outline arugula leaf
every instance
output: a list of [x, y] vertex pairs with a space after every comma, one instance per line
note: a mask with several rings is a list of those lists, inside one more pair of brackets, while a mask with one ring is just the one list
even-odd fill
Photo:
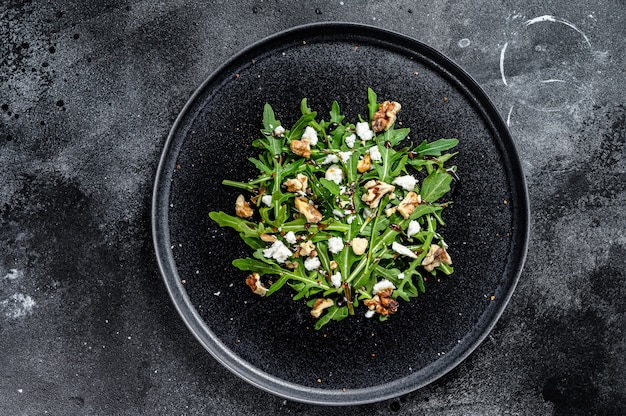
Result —
[[281, 125], [280, 121], [275, 118], [275, 114], [270, 104], [266, 103], [264, 107], [263, 116], [263, 125], [265, 130], [272, 133], [275, 128]]
[[424, 201], [431, 202], [435, 202], [440, 198], [450, 191], [450, 185], [452, 181], [452, 176], [443, 169], [439, 168], [434, 170], [423, 180], [421, 188], [421, 196]]
[[421, 156], [432, 156], [436, 157], [441, 156], [442, 152], [449, 150], [455, 147], [459, 143], [458, 139], [440, 139], [429, 143], [425, 140], [417, 147], [413, 150]]
[[220, 211], [221, 212], [213, 212], [209, 213], [209, 217], [219, 224], [219, 226], [224, 227], [228, 227], [232, 228], [248, 237], [258, 237], [259, 233], [258, 233], [256, 224], [238, 217], [230, 215]]
[[340, 192], [340, 186], [333, 181], [332, 181], [325, 178], [320, 178], [319, 181], [331, 194], [335, 196], [339, 196]]
[[317, 112], [311, 112], [302, 115], [296, 122], [292, 128], [289, 132], [287, 138], [290, 140], [295, 140], [300, 139], [307, 125], [314, 120], [317, 115]]
[[315, 329], [318, 330], [332, 320], [336, 321], [340, 321], [344, 319], [349, 315], [347, 306], [340, 306], [334, 305], [327, 309], [326, 313], [319, 318], [315, 325]]
[[373, 119], [375, 114], [378, 109], [377, 96], [373, 89], [369, 88], [368, 89], [368, 102], [369, 118], [370, 124]]

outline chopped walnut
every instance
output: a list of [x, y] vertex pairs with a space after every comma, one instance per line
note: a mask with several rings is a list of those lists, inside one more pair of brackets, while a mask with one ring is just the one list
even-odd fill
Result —
[[363, 159], [359, 160], [357, 166], [357, 171], [360, 173], [364, 173], [370, 170], [371, 166], [371, 158], [369, 153], [366, 153]]
[[256, 294], [261, 295], [259, 296], [264, 296], [268, 290], [263, 284], [260, 280], [260, 275], [255, 272], [251, 274], [246, 278], [246, 283], [249, 288]]
[[319, 318], [323, 311], [323, 310], [328, 308], [334, 305], [334, 301], [332, 299], [328, 299], [318, 298], [320, 299], [316, 299], [315, 303], [313, 304], [313, 308], [310, 313], [315, 318]]
[[429, 252], [423, 260], [421, 264], [426, 270], [430, 272], [443, 263], [448, 265], [452, 265], [452, 261], [451, 258], [444, 247], [441, 247], [435, 244], [432, 244], [429, 249]]
[[338, 263], [334, 260], [333, 259], [330, 263], [330, 269], [333, 270], [337, 269], [338, 267]]
[[388, 193], [392, 193], [395, 188], [394, 186], [378, 180], [370, 180], [364, 185], [367, 190], [367, 194], [362, 195], [361, 199], [368, 204], [371, 209], [377, 208], [381, 198]]
[[313, 242], [309, 240], [306, 241], [301, 243], [300, 243], [298, 252], [299, 256], [305, 257], [310, 255], [313, 253], [317, 254], [315, 251], [315, 246]]
[[304, 215], [309, 223], [319, 223], [322, 219], [322, 214], [311, 204], [304, 198], [298, 196], [295, 200], [295, 207], [300, 213]]
[[310, 141], [300, 140], [292, 140], [290, 144], [290, 148], [293, 153], [297, 155], [308, 159], [311, 155]]
[[415, 192], [411, 191], [406, 196], [400, 203], [397, 208], [397, 210], [406, 220], [411, 215], [420, 201], [419, 196]]
[[391, 216], [397, 211], [397, 207], [395, 206], [393, 207], [387, 208], [385, 209], [385, 213], [386, 217], [390, 217]]
[[299, 267], [299, 263], [296, 261], [285, 261], [285, 265], [288, 269], [293, 270], [297, 269]]
[[299, 174], [294, 178], [286, 180], [283, 185], [286, 186], [288, 191], [291, 192], [306, 191], [308, 184], [308, 177], [302, 174]]
[[235, 211], [237, 216], [241, 218], [249, 218], [253, 216], [253, 211], [249, 204], [245, 199], [243, 195], [239, 195], [236, 200], [235, 205]]
[[276, 236], [269, 234], [260, 234], [259, 236], [261, 240], [265, 242], [272, 243], [276, 242], [277, 240]]
[[364, 238], [359, 237], [355, 237], [351, 242], [351, 246], [353, 251], [355, 255], [360, 255], [364, 254], [367, 248], [368, 244], [368, 240]]
[[380, 132], [384, 130], [388, 130], [395, 122], [397, 113], [401, 110], [401, 105], [396, 102], [392, 102], [386, 101], [381, 103], [377, 111], [374, 115], [372, 123], [372, 130], [376, 133]]
[[396, 313], [399, 306], [398, 302], [391, 297], [392, 289], [391, 288], [379, 291], [372, 299], [368, 299], [364, 300], [364, 304], [370, 309], [384, 316]]

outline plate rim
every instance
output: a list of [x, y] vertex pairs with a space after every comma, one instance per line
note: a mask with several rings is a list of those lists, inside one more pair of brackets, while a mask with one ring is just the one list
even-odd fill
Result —
[[[263, 38], [238, 51], [214, 70], [195, 90], [179, 113], [169, 132], [161, 153], [153, 187], [151, 217], [153, 247], [159, 270], [175, 308], [189, 330], [214, 359], [237, 376], [260, 389], [286, 399], [309, 404], [339, 406], [368, 404], [394, 398], [422, 388], [447, 374], [473, 353], [491, 332], [506, 308], [517, 286], [527, 255], [530, 230], [530, 207], [527, 186], [521, 162], [511, 135], [502, 117], [488, 95], [466, 71], [445, 55], [432, 47], [410, 36], [391, 30], [365, 24], [338, 21], [310, 23], [289, 28]], [[364, 36], [379, 41], [384, 37], [386, 43], [390, 40], [401, 41], [402, 45], [416, 53], [417, 47], [428, 52], [438, 65], [445, 64], [445, 72], [451, 72], [463, 86], [479, 96], [479, 101], [489, 115], [490, 128], [498, 131], [498, 141], [510, 164], [504, 164], [511, 176], [508, 181], [515, 198], [513, 202], [513, 223], [517, 225], [511, 237], [510, 251], [505, 268], [496, 288], [501, 289], [503, 281], [507, 284], [493, 308], [487, 307], [469, 332], [463, 338], [471, 336], [461, 349], [458, 344], [442, 358], [434, 361], [419, 370], [399, 379], [369, 387], [341, 390], [308, 387], [281, 379], [254, 366], [240, 357], [219, 339], [197, 312], [181, 282], [171, 248], [169, 221], [169, 199], [171, 184], [173, 160], [175, 165], [182, 144], [176, 149], [176, 134], [181, 124], [198, 98], [211, 83], [215, 81], [226, 68], [247, 54], [278, 40], [311, 30], [319, 31], [321, 29], [330, 30], [341, 35], [357, 30]], [[511, 253], [515, 251], [519, 256], [512, 270], [507, 270], [511, 262]], [[513, 276], [503, 280], [506, 275]]]

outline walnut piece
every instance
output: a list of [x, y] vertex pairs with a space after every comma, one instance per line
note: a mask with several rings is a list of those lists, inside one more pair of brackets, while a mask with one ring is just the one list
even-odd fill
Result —
[[362, 195], [361, 199], [368, 204], [371, 209], [377, 208], [381, 198], [388, 193], [392, 193], [395, 188], [394, 186], [378, 180], [370, 180], [364, 185], [367, 190], [367, 194]]
[[295, 207], [300, 213], [304, 215], [309, 223], [319, 223], [322, 219], [322, 214], [311, 204], [304, 198], [298, 196], [295, 200]]
[[381, 103], [377, 111], [374, 115], [372, 123], [372, 130], [376, 133], [389, 129], [393, 125], [396, 120], [396, 114], [401, 110], [401, 105], [396, 102], [392, 102], [386, 101]]
[[315, 246], [313, 242], [309, 240], [306, 241], [301, 243], [300, 243], [298, 252], [299, 256], [305, 257], [310, 255], [313, 253], [318, 254], [316, 253], [315, 252]]
[[364, 238], [359, 237], [355, 237], [351, 242], [351, 246], [353, 251], [355, 255], [360, 255], [364, 254], [367, 248], [368, 244], [368, 240]]
[[308, 176], [301, 174], [299, 174], [294, 178], [286, 180], [283, 185], [286, 186], [288, 191], [291, 192], [306, 191], [308, 184]]
[[263, 284], [260, 280], [260, 275], [255, 272], [251, 274], [246, 278], [246, 283], [249, 288], [256, 294], [261, 295], [259, 296], [264, 296], [268, 290]]
[[303, 140], [292, 140], [290, 144], [290, 148], [293, 153], [297, 155], [308, 159], [311, 155], [310, 142]]
[[239, 195], [236, 200], [235, 205], [235, 211], [237, 216], [241, 218], [249, 218], [253, 216], [253, 210], [245, 199], [243, 195]]
[[380, 314], [384, 316], [396, 313], [399, 306], [399, 303], [391, 297], [392, 289], [391, 288], [379, 291], [372, 299], [367, 299], [363, 301], [365, 305], [370, 309], [368, 310], [373, 310]]
[[329, 307], [334, 305], [334, 301], [331, 299], [327, 299], [319, 298], [318, 300], [317, 298], [310, 313], [315, 318], [319, 318], [324, 309], [329, 308]]
[[419, 196], [415, 192], [411, 191], [406, 196], [400, 203], [397, 208], [397, 210], [406, 220], [411, 215], [420, 201]]
[[452, 265], [452, 261], [451, 258], [444, 247], [439, 246], [435, 244], [431, 244], [429, 251], [425, 258], [423, 260], [421, 264], [426, 270], [430, 272], [443, 263], [448, 265]]
[[269, 234], [265, 234], [265, 233], [259, 235], [260, 239], [265, 242], [272, 243], [276, 242], [277, 240], [276, 236]]
[[364, 173], [370, 170], [371, 164], [371, 158], [369, 153], [366, 153], [363, 159], [359, 160], [357, 166], [357, 171], [360, 173]]

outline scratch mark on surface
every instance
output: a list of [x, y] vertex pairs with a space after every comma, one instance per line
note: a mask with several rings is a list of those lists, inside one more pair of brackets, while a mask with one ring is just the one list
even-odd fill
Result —
[[10, 269], [8, 273], [5, 275], [3, 279], [6, 280], [15, 280], [20, 278], [23, 277], [23, 272], [19, 270], [15, 269]]
[[0, 309], [4, 312], [6, 317], [15, 319], [20, 318], [32, 313], [33, 308], [36, 305], [34, 300], [29, 295], [25, 295], [21, 293], [15, 293], [7, 299], [1, 302], [0, 303]]
[[591, 44], [587, 36], [577, 27], [572, 23], [564, 19], [549, 15], [542, 15], [544, 16], [539, 16], [524, 22], [524, 26], [528, 27], [533, 24], [543, 22], [551, 22], [560, 23], [565, 25], [571, 28], [577, 32], [582, 35], [589, 47], [591, 48]]
[[506, 42], [503, 47], [500, 54], [500, 61], [499, 61], [501, 77], [503, 82], [505, 86], [508, 86], [505, 75], [504, 68], [504, 62], [505, 52], [508, 45], [508, 42]]
[[510, 122], [511, 116], [514, 106], [512, 105], [509, 110], [506, 123], [508, 128], [510, 126]]
[[554, 82], [566, 83], [567, 81], [559, 79], [546, 79], [548, 80], [543, 80], [540, 82], [545, 83], [556, 83]]

